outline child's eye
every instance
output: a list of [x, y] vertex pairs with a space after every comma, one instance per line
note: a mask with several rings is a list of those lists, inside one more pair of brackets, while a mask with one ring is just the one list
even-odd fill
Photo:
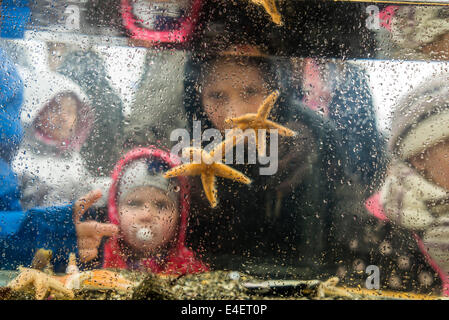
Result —
[[243, 92], [243, 97], [247, 99], [248, 98], [250, 98], [259, 94], [260, 90], [254, 87], [246, 87]]
[[144, 205], [143, 204], [143, 202], [139, 200], [130, 200], [127, 202], [128, 206], [136, 207]]
[[219, 100], [221, 101], [225, 99], [225, 96], [223, 92], [219, 91], [212, 91], [214, 92], [210, 92], [208, 96], [210, 97], [208, 98], [215, 100]]
[[158, 210], [165, 210], [167, 209], [169, 204], [167, 203], [169, 202], [163, 201], [155, 201], [155, 205]]

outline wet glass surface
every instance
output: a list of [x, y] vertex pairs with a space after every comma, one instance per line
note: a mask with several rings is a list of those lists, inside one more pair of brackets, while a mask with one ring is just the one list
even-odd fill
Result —
[[[0, 13], [0, 137], [0, 286], [6, 286], [20, 266], [66, 274], [71, 252], [80, 271], [114, 268], [168, 275], [193, 274], [219, 270], [236, 271], [261, 279], [326, 280], [336, 276], [344, 286], [445, 295], [449, 262], [447, 219], [449, 199], [449, 115], [448, 110], [449, 6], [443, 1], [426, 5], [317, 1], [202, 1], [198, 0], [40, 1], [2, 1]], [[38, 256], [38, 249], [51, 250]]]

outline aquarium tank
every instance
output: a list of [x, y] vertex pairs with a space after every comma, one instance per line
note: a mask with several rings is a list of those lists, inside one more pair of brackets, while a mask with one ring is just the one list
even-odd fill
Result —
[[441, 299], [449, 294], [449, 1], [412, 1], [238, 0], [2, 0], [0, 10], [0, 299], [350, 299]]

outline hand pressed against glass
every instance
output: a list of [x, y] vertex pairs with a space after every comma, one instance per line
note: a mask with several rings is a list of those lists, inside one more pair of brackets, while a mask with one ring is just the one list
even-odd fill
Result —
[[78, 247], [80, 262], [84, 263], [97, 258], [99, 246], [103, 237], [108, 237], [116, 235], [118, 232], [118, 228], [116, 225], [108, 223], [101, 223], [93, 220], [87, 221], [81, 221], [82, 217], [93, 204], [100, 199], [102, 195], [100, 190], [93, 190], [76, 201], [73, 207], [73, 218], [76, 230]]
[[175, 239], [179, 220], [179, 214], [176, 203], [162, 190], [149, 186], [142, 186], [134, 189], [128, 193], [119, 205], [120, 231], [125, 242], [134, 250], [138, 253], [152, 253], [164, 247]]
[[214, 126], [222, 132], [225, 128], [224, 120], [230, 118], [237, 117], [247, 113], [256, 113], [262, 103], [269, 93], [269, 89], [267, 84], [262, 76], [261, 72], [256, 66], [241, 64], [231, 61], [218, 61], [210, 67], [211, 69], [204, 79], [203, 84], [202, 103], [204, 110]]

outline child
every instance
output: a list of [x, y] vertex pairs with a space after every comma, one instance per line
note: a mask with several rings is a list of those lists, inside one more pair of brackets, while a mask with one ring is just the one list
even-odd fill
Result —
[[208, 271], [208, 267], [200, 261], [195, 258], [194, 253], [185, 246], [185, 241], [189, 210], [189, 195], [187, 180], [183, 177], [179, 177], [177, 181], [165, 179], [162, 174], [170, 168], [180, 164], [180, 160], [175, 156], [165, 151], [153, 147], [134, 149], [125, 155], [123, 159], [118, 162], [113, 174], [113, 183], [110, 190], [108, 204], [110, 222], [119, 226], [119, 236], [109, 239], [104, 248], [103, 261], [103, 268], [122, 268], [136, 270], [141, 270], [165, 274], [182, 274], [203, 272]]
[[[449, 210], [449, 93], [447, 85], [449, 75], [443, 74], [426, 81], [418, 90], [412, 92], [401, 100], [393, 117], [392, 126], [392, 134], [389, 146], [393, 157], [385, 183], [380, 192], [367, 201], [367, 206], [374, 215], [385, 221], [392, 221], [394, 225], [410, 231], [421, 252], [427, 261], [438, 274], [442, 282], [444, 294], [449, 294], [449, 280], [447, 275], [449, 271], [449, 230], [446, 222], [448, 218]], [[435, 280], [431, 277], [423, 277], [420, 272], [418, 279], [419, 285], [432, 285]], [[409, 243], [410, 248], [415, 243]]]
[[[431, 268], [422, 257], [414, 257], [419, 248], [410, 245], [397, 230], [377, 223], [374, 218], [367, 218], [363, 203], [363, 189], [350, 174], [346, 172], [348, 159], [342, 153], [339, 135], [328, 121], [308, 108], [294, 103], [296, 99], [290, 99], [289, 88], [271, 69], [283, 74], [282, 66], [271, 67], [277, 63], [247, 46], [230, 50], [204, 62], [196, 81], [186, 88], [186, 96], [190, 97], [185, 106], [192, 116], [203, 121], [206, 125], [222, 128], [221, 119], [256, 110], [260, 99], [275, 86], [280, 89], [281, 95], [269, 115], [297, 132], [299, 136], [279, 141], [279, 168], [277, 173], [271, 176], [260, 176], [254, 171], [255, 165], [237, 167], [254, 181], [249, 187], [218, 180], [217, 185], [220, 202], [215, 210], [201, 207], [201, 201], [195, 201], [196, 225], [190, 235], [195, 246], [204, 249], [215, 268], [225, 268], [240, 269], [265, 276], [313, 278], [325, 278], [336, 274], [346, 285], [355, 286], [364, 285], [367, 278], [366, 269], [369, 265], [379, 266], [381, 289], [430, 292], [438, 282]], [[408, 276], [408, 281], [398, 282], [394, 268], [399, 264], [400, 273]], [[433, 285], [417, 285], [419, 277]]]
[[389, 175], [381, 192], [381, 200], [388, 218], [406, 228], [414, 231], [421, 235], [425, 246], [431, 257], [446, 274], [449, 272], [449, 251], [447, 247], [449, 240], [446, 223], [449, 213], [449, 110], [448, 106], [449, 92], [447, 87], [448, 75], [444, 75], [434, 78], [417, 91], [412, 93], [402, 101], [394, 117], [393, 124], [393, 129], [390, 147], [394, 154], [394, 160], [390, 169]]
[[[93, 177], [87, 169], [85, 161], [79, 151], [91, 133], [94, 120], [89, 101], [80, 88], [67, 78], [52, 72], [41, 71], [37, 74], [21, 70], [27, 85], [25, 92], [25, 101], [22, 113], [22, 121], [25, 126], [25, 136], [13, 161], [12, 166], [22, 184], [23, 197], [20, 202], [24, 208], [30, 208], [38, 206], [57, 205], [72, 201], [90, 190], [100, 188], [104, 194], [108, 187], [110, 179], [106, 177]], [[96, 205], [106, 204], [105, 198]]]

